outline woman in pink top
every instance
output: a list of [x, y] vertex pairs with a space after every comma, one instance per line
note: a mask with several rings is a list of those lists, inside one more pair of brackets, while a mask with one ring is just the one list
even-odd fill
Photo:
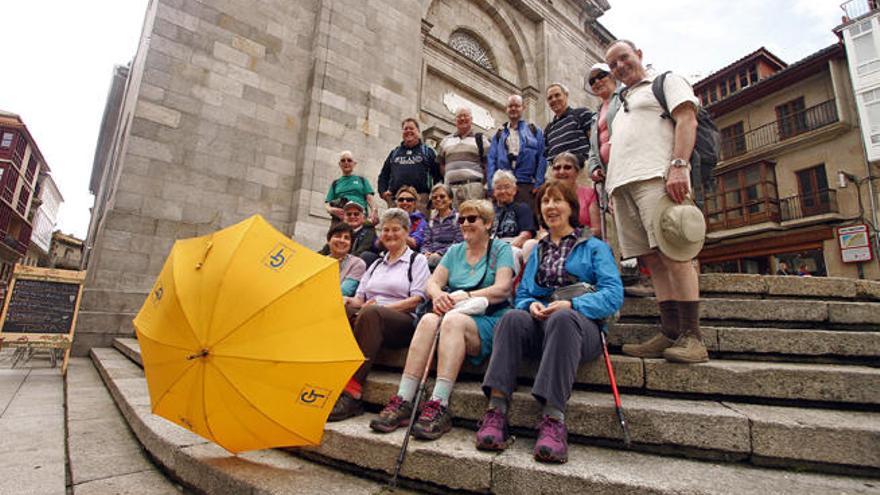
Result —
[[555, 157], [552, 166], [552, 174], [554, 179], [568, 184], [576, 190], [579, 203], [579, 214], [578, 219], [582, 227], [589, 227], [593, 234], [598, 237], [600, 236], [599, 209], [595, 191], [590, 186], [582, 186], [577, 184], [577, 178], [580, 172], [578, 165], [579, 159], [574, 155], [564, 151]]

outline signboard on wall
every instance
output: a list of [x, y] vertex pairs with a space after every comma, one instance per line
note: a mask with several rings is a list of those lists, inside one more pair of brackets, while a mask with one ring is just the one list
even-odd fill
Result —
[[866, 224], [859, 224], [850, 226], [837, 228], [837, 236], [838, 242], [841, 252], [841, 258], [844, 263], [853, 263], [870, 261], [873, 259], [868, 228]]

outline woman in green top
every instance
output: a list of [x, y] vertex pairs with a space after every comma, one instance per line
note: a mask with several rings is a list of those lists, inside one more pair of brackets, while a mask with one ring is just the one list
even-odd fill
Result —
[[339, 164], [342, 176], [332, 182], [325, 199], [325, 207], [332, 217], [334, 223], [344, 219], [343, 207], [347, 202], [352, 201], [361, 205], [365, 211], [369, 211], [369, 221], [375, 225], [377, 221], [377, 210], [374, 200], [374, 191], [368, 180], [361, 176], [352, 174], [357, 163], [351, 152], [346, 150], [340, 153]]
[[[426, 293], [433, 303], [433, 311], [422, 316], [411, 342], [398, 392], [370, 425], [374, 430], [387, 433], [408, 424], [412, 409], [412, 402], [438, 327], [441, 333], [438, 346], [437, 379], [431, 398], [424, 406], [413, 431], [415, 437], [432, 440], [438, 438], [451, 429], [452, 417], [448, 410], [449, 396], [466, 355], [473, 364], [479, 364], [491, 355], [494, 325], [509, 308], [508, 299], [511, 294], [514, 262], [511, 247], [505, 242], [490, 240], [490, 232], [494, 217], [493, 205], [485, 200], [469, 200], [461, 203], [458, 221], [465, 241], [454, 245], [447, 250], [426, 286]], [[484, 312], [473, 311], [474, 308], [486, 308]]]

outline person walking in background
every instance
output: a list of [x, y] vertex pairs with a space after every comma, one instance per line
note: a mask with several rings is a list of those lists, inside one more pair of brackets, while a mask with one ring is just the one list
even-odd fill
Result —
[[442, 175], [436, 161], [435, 151], [422, 142], [418, 122], [413, 118], [406, 118], [401, 122], [402, 134], [402, 143], [390, 152], [384, 163], [379, 175], [378, 182], [379, 193], [389, 206], [394, 206], [394, 193], [404, 186], [410, 186], [416, 189], [418, 201], [416, 208], [428, 215], [428, 198], [429, 192], [434, 183], [442, 182]]

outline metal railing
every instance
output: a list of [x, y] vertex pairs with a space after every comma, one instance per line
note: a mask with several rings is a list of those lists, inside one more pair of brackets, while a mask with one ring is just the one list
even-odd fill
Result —
[[879, 2], [876, 0], [849, 0], [840, 4], [840, 7], [844, 12], [846, 19], [855, 19], [864, 15], [874, 10], [877, 10]]
[[794, 220], [829, 213], [839, 213], [836, 194], [836, 190], [831, 189], [827, 189], [806, 194], [788, 197], [780, 200], [781, 221]]
[[766, 146], [778, 143], [784, 140], [837, 122], [838, 118], [835, 100], [832, 99], [754, 129], [744, 133], [726, 138], [721, 140], [721, 159], [726, 160]]

